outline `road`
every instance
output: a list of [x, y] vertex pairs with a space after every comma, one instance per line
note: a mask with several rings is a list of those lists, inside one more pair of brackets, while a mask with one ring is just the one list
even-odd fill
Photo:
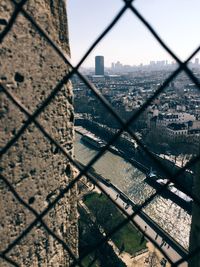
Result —
[[[136, 215], [133, 219], [133, 220], [145, 233], [145, 234], [153, 239], [159, 247], [162, 247], [162, 249], [166, 254], [172, 261], [174, 263], [180, 259], [187, 254], [187, 251], [186, 251], [174, 240], [156, 224], [146, 215], [146, 214], [142, 213], [140, 215]], [[132, 215], [134, 211], [133, 206], [135, 205], [134, 204], [127, 196], [126, 197], [122, 191], [112, 184], [96, 177], [97, 182], [114, 201], [130, 215]], [[187, 262], [185, 262], [178, 266], [182, 267], [186, 267], [188, 266]]]

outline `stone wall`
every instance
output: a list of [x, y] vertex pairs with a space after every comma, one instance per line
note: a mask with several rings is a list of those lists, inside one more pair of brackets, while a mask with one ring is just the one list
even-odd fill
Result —
[[[18, 99], [32, 113], [50, 93], [61, 78], [69, 69], [62, 61], [45, 39], [40, 36], [35, 28], [20, 14], [11, 30], [0, 46], [0, 80]], [[73, 168], [66, 158], [46, 139], [36, 126], [32, 123], [14, 145], [1, 157], [0, 166], [1, 173], [12, 183], [16, 191], [35, 209], [40, 212], [50, 203], [73, 178]], [[40, 223], [7, 254], [21, 266], [50, 266], [54, 267], [69, 266], [69, 257], [60, 244], [47, 234]], [[46, 130], [53, 137], [73, 156], [74, 119], [72, 87], [69, 81], [47, 108], [43, 111], [38, 120]], [[66, 9], [64, 0], [29, 0], [25, 7], [27, 11], [63, 51], [66, 55], [70, 54], [69, 48]], [[0, 251], [6, 249], [9, 243], [19, 236], [35, 217], [18, 202], [2, 181], [0, 181], [0, 207], [1, 211], [0, 220]], [[77, 255], [77, 242], [78, 238], [77, 223], [76, 188], [74, 187], [65, 196], [48, 214], [44, 219], [50, 228], [69, 245], [73, 252]], [[27, 119], [4, 94], [0, 90], [0, 144], [1, 148], [14, 136]], [[4, 28], [15, 7], [7, 0], [0, 0], [0, 32]], [[9, 266], [6, 262], [0, 259], [0, 267]]]

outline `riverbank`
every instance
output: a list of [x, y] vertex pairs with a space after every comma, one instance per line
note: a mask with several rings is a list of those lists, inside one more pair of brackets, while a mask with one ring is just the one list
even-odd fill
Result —
[[[108, 242], [112, 247], [118, 257], [125, 263], [127, 267], [148, 267], [152, 266], [160, 267], [160, 263], [164, 258], [160, 251], [154, 247], [152, 243], [143, 241], [144, 247], [141, 242], [142, 235], [139, 235], [138, 231], [129, 223], [116, 235], [118, 236], [110, 239], [113, 239]], [[92, 214], [96, 216], [96, 220], [102, 227], [104, 229], [109, 230], [105, 226], [106, 222], [111, 228], [114, 227], [112, 224], [120, 223], [121, 218], [123, 221], [124, 216], [120, 213], [114, 205], [111, 209], [109, 205], [112, 205], [111, 201], [104, 196], [98, 193], [91, 193], [84, 197], [84, 205], [86, 205], [88, 210], [92, 211]], [[123, 251], [121, 251], [121, 244], [123, 244]], [[167, 262], [167, 267], [171, 266]], [[116, 218], [119, 214], [120, 218]]]
[[[130, 158], [126, 153], [126, 152], [119, 149], [113, 146], [111, 146], [108, 150], [113, 153], [123, 158], [128, 162], [129, 162], [138, 169], [142, 172], [143, 172], [145, 176], [146, 176], [149, 171], [149, 168], [145, 166], [133, 158], [134, 157]], [[161, 193], [162, 197], [169, 199], [170, 199], [185, 210], [191, 215], [192, 206], [192, 202], [186, 202], [186, 201], [170, 191], [170, 190], [167, 189], [162, 192]], [[81, 126], [76, 126], [74, 130], [82, 136], [88, 136], [86, 135], [94, 136], [94, 138], [99, 138], [93, 133], [92, 133], [83, 127]], [[156, 190], [160, 190], [161, 188], [160, 184], [156, 183], [155, 181], [150, 179], [146, 179], [145, 182], [146, 182], [151, 186], [155, 188]], [[157, 173], [157, 178], [163, 179], [163, 177], [158, 176], [158, 174]], [[97, 147], [94, 148], [97, 149]]]
[[[165, 253], [172, 262], [176, 262], [179, 259], [187, 255], [187, 251], [182, 247], [166, 232], [158, 225], [146, 214], [141, 210], [138, 215], [134, 216], [132, 221], [140, 230], [147, 238], [149, 240], [155, 244], [158, 248], [162, 248], [163, 253]], [[119, 206], [120, 206], [123, 211], [131, 216], [137, 207], [129, 198], [114, 185], [102, 177], [100, 177], [96, 174], [91, 175], [94, 177], [97, 183], [106, 194], [110, 198]], [[94, 214], [100, 214], [102, 221], [105, 216], [101, 217], [103, 213], [96, 202], [92, 199], [91, 203], [91, 207], [95, 210]], [[104, 202], [104, 205], [102, 205], [102, 209], [109, 213], [108, 204]], [[108, 216], [108, 220], [104, 220], [111, 226], [110, 222], [110, 217], [112, 220], [112, 216]], [[104, 196], [101, 192], [97, 199], [101, 200]], [[188, 265], [184, 262], [181, 266], [186, 267]], [[96, 190], [97, 186], [93, 187], [92, 186], [92, 190]], [[117, 218], [115, 223], [120, 223]], [[113, 203], [109, 200], [108, 198], [108, 203]], [[127, 252], [132, 253], [131, 250]], [[90, 197], [91, 195], [91, 189], [90, 191]], [[114, 224], [113, 228], [116, 226]], [[124, 249], [126, 247], [123, 245]], [[121, 240], [121, 236], [119, 240]], [[115, 242], [115, 240], [112, 241]]]
[[[105, 195], [95, 193], [91, 193], [84, 197], [83, 200], [85, 204], [89, 209], [95, 216], [98, 223], [102, 226], [106, 233], [108, 233], [124, 220], [124, 216], [116, 207]], [[133, 254], [145, 248], [146, 246], [146, 241], [142, 237], [142, 236], [130, 222], [121, 229], [115, 234], [111, 238], [112, 240], [121, 252], [125, 251], [130, 254]]]
[[[135, 143], [132, 138], [126, 136], [126, 135], [122, 134], [117, 140], [114, 145], [118, 150], [119, 154], [121, 155], [132, 164], [145, 173], [147, 173], [152, 167], [156, 171], [157, 175], [162, 179], [163, 178], [168, 179], [172, 177], [176, 172], [180, 170], [180, 167], [174, 162], [168, 159], [168, 157], [164, 157], [154, 153], [153, 152], [154, 160], [145, 152], [140, 147], [135, 145]], [[94, 134], [101, 138], [101, 139], [107, 143], [114, 135], [119, 130], [115, 129], [111, 129], [95, 122], [84, 119], [76, 121], [78, 127], [83, 127]], [[193, 181], [193, 173], [191, 170], [187, 170], [180, 176], [176, 177], [177, 182], [185, 185], [187, 189], [192, 189]], [[172, 175], [166, 175], [166, 171], [163, 170], [163, 166], [168, 172]]]
[[[122, 191], [135, 203], [139, 205], [141, 204], [156, 191], [145, 182], [146, 175], [145, 175], [126, 160], [120, 156], [119, 156], [108, 151], [91, 167], [95, 172], [97, 174], [103, 177], [108, 180], [113, 184], [117, 186]], [[191, 218], [186, 212], [174, 203], [169, 199], [164, 198], [158, 195], [149, 205], [145, 207], [143, 211], [159, 225], [163, 229], [168, 233], [184, 247], [187, 248], [188, 246], [190, 228]], [[85, 165], [98, 153], [98, 150], [86, 145], [81, 140], [81, 135], [77, 134], [76, 136], [75, 149], [75, 159]]]

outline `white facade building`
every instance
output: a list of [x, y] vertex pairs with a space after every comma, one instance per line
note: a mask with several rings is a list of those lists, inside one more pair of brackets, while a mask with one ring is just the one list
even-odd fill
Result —
[[174, 123], [186, 123], [190, 121], [195, 121], [196, 119], [195, 115], [193, 115], [189, 113], [184, 112], [181, 112], [177, 113], [165, 113], [159, 114], [157, 122], [157, 127], [165, 127], [169, 124]]

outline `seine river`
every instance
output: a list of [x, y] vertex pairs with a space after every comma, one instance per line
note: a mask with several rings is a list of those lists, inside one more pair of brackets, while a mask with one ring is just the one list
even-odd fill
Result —
[[[145, 175], [131, 164], [121, 157], [114, 154], [108, 151], [93, 167], [97, 173], [108, 179], [125, 193], [136, 203], [140, 204], [144, 202], [146, 198], [156, 191], [145, 182]], [[158, 195], [144, 210], [149, 216], [182, 245], [186, 248], [188, 248], [189, 239], [189, 235], [191, 220], [191, 216], [185, 211], [177, 205], [170, 200], [164, 198]], [[87, 164], [97, 152], [97, 151], [87, 146], [81, 142], [81, 135], [76, 134], [75, 151], [75, 158], [83, 164]]]

